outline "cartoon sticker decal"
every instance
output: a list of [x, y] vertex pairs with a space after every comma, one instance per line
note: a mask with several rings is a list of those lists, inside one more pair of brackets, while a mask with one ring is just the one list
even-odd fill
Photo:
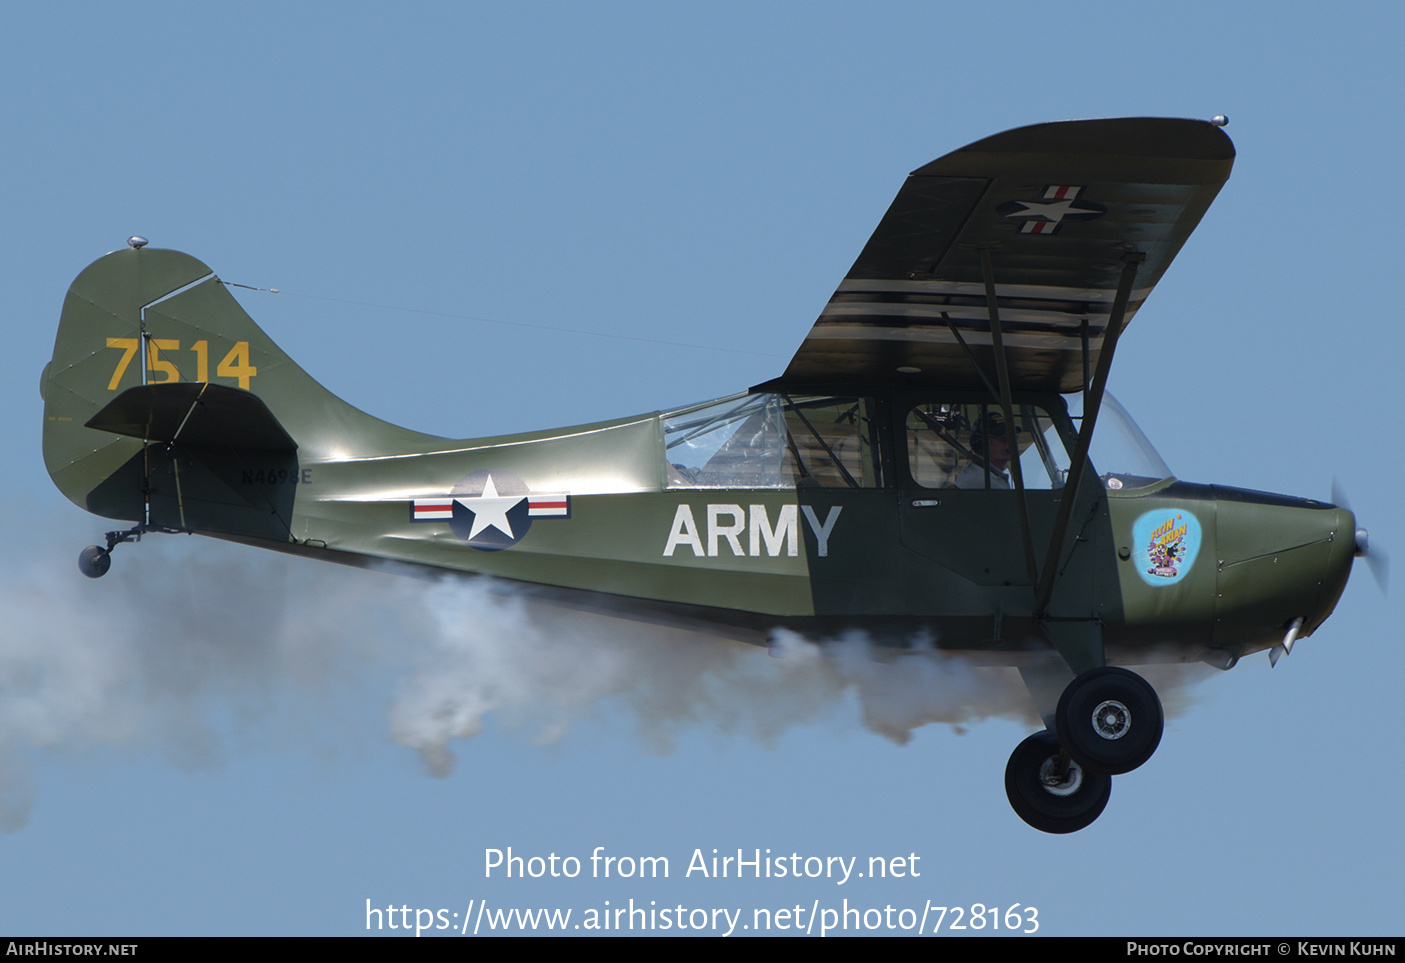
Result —
[[1151, 511], [1140, 516], [1132, 526], [1133, 562], [1141, 579], [1149, 585], [1162, 586], [1179, 582], [1188, 574], [1193, 565], [1201, 543], [1201, 525], [1193, 513], [1183, 508], [1170, 508]]
[[414, 499], [412, 513], [413, 521], [448, 520], [454, 534], [474, 548], [485, 551], [497, 551], [511, 547], [525, 536], [535, 518], [570, 518], [570, 500], [568, 495], [533, 494], [519, 477], [509, 472], [495, 469], [476, 471], [464, 476], [446, 496]]

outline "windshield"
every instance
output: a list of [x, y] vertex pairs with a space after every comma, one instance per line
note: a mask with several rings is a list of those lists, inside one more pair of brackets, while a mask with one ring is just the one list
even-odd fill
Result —
[[[1107, 489], [1114, 490], [1145, 487], [1173, 476], [1172, 472], [1126, 410], [1111, 394], [1105, 391], [1089, 453], [1089, 458]], [[1070, 414], [1076, 426], [1081, 427], [1082, 411], [1082, 393], [1067, 395]]]

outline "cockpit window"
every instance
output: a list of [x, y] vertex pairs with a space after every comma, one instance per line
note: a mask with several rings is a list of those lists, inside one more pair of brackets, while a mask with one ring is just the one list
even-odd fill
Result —
[[1024, 486], [1028, 489], [1063, 488], [1070, 462], [1054, 421], [1042, 407], [1020, 404], [1014, 405], [1014, 425], [1006, 425], [998, 405], [931, 402], [911, 408], [906, 419], [908, 464], [912, 479], [920, 487], [939, 489], [1013, 489], [1009, 463], [1018, 453]]
[[[1104, 394], [1089, 452], [1089, 458], [1106, 488], [1110, 490], [1142, 488], [1172, 477], [1172, 472], [1124, 407], [1109, 392]], [[1081, 426], [1082, 417], [1082, 395], [1069, 395], [1069, 406], [1075, 427]]]
[[874, 406], [871, 400], [861, 398], [797, 396], [781, 393], [739, 395], [663, 414], [667, 488], [860, 488], [881, 486], [881, 461], [877, 455]]

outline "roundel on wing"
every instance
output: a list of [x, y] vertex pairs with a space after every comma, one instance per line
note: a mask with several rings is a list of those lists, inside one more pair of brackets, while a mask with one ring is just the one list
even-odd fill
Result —
[[453, 501], [451, 528], [454, 534], [474, 548], [487, 551], [497, 551], [510, 547], [526, 535], [531, 525], [529, 489], [520, 478], [509, 472], [498, 470], [479, 470], [464, 476], [451, 490]]

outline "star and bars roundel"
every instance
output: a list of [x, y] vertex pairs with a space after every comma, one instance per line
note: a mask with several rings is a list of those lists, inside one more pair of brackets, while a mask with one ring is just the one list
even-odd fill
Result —
[[462, 477], [446, 496], [413, 499], [412, 518], [416, 522], [447, 520], [453, 533], [473, 548], [488, 551], [497, 551], [511, 547], [527, 534], [535, 518], [570, 518], [570, 501], [568, 495], [533, 494], [519, 477], [509, 472], [494, 469], [476, 471]]
[[1003, 217], [1022, 221], [1020, 232], [1027, 234], [1055, 234], [1064, 222], [1095, 219], [1108, 211], [1106, 205], [1077, 199], [1085, 187], [1078, 185], [1048, 185], [1039, 201], [1012, 200], [995, 207], [995, 212]]

